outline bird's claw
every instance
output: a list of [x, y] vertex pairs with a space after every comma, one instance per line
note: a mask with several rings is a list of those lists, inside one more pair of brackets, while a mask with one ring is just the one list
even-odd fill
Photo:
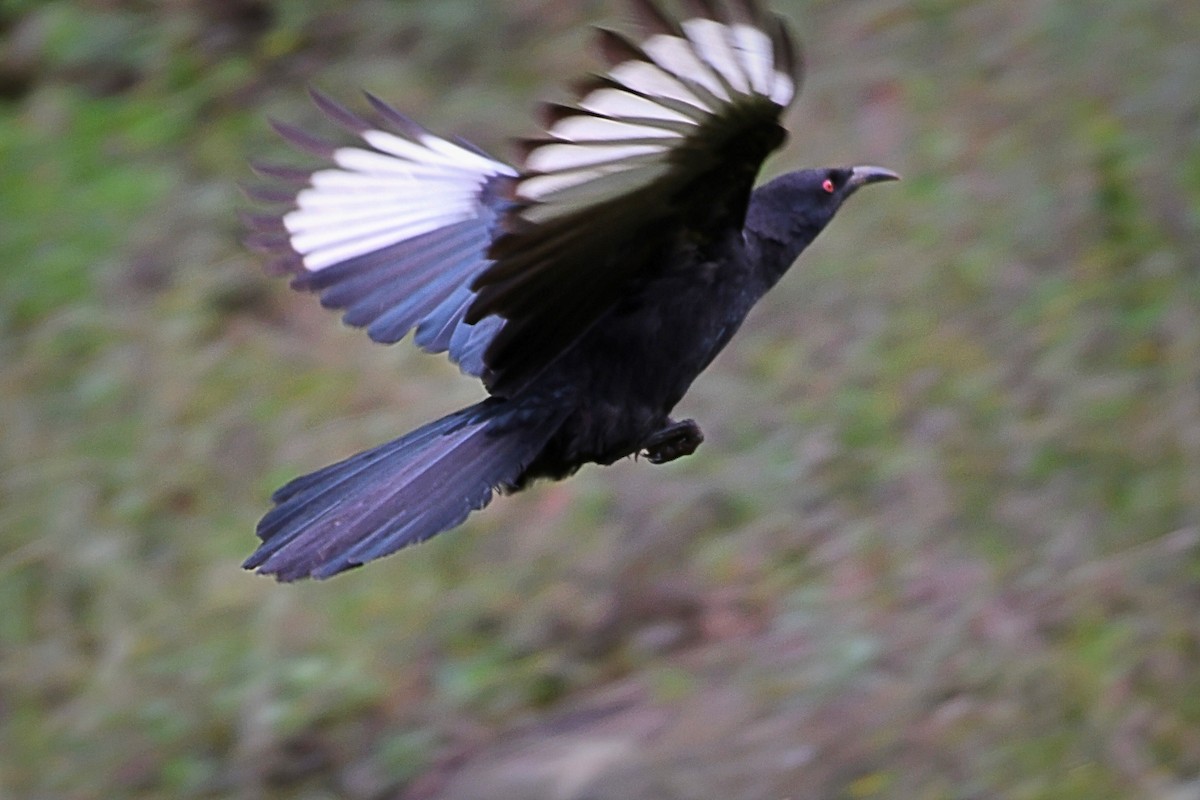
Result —
[[687, 419], [679, 422], [673, 421], [650, 437], [644, 444], [641, 452], [652, 464], [663, 464], [694, 453], [704, 439], [702, 431], [694, 420]]

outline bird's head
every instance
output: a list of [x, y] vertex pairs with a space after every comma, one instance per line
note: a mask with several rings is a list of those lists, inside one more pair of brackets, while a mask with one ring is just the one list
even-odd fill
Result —
[[816, 203], [839, 204], [860, 188], [868, 184], [901, 179], [898, 174], [885, 168], [874, 166], [857, 166], [854, 167], [828, 168], [805, 170], [795, 173], [799, 191], [806, 193], [813, 198]]
[[857, 166], [800, 170], [782, 175], [755, 190], [747, 216], [747, 227], [756, 233], [783, 243], [805, 246], [830, 222], [845, 200], [863, 186], [880, 182], [898, 180], [901, 176], [890, 170], [875, 166]]

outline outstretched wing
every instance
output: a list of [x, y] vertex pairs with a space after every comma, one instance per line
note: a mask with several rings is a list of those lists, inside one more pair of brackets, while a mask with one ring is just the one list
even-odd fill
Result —
[[741, 229], [754, 180], [764, 159], [787, 137], [779, 121], [799, 85], [799, 62], [782, 20], [762, 12], [753, 0], [686, 0], [682, 22], [674, 20], [650, 0], [632, 0], [647, 35], [639, 44], [610, 31], [600, 31], [600, 45], [610, 65], [608, 73], [586, 82], [575, 106], [548, 106], [549, 120], [545, 137], [528, 142], [522, 170], [509, 189], [514, 205], [503, 213], [501, 233], [488, 252], [493, 261], [472, 283], [478, 293], [464, 319], [473, 323], [498, 316], [506, 320], [483, 354], [489, 390], [500, 395], [516, 393], [636, 284], [668, 266], [661, 262], [671, 243], [683, 237], [702, 243]]
[[469, 147], [439, 139], [368, 94], [379, 120], [360, 118], [314, 90], [313, 99], [326, 114], [362, 139], [364, 147], [338, 147], [282, 123], [275, 126], [288, 141], [326, 161], [328, 167], [311, 170], [259, 166], [276, 184], [250, 191], [259, 200], [276, 205], [271, 211], [247, 215], [248, 243], [272, 254], [274, 270], [293, 275], [292, 287], [319, 293], [323, 306], [343, 310], [346, 324], [365, 328], [371, 339], [383, 343], [397, 342], [416, 327], [415, 344], [430, 352], [447, 351], [467, 374], [481, 374], [483, 350], [503, 323], [499, 318], [480, 316], [468, 324], [463, 318], [475, 295], [469, 284], [491, 263], [487, 255], [500, 215], [511, 202], [503, 198], [502, 187], [516, 175], [514, 169]]

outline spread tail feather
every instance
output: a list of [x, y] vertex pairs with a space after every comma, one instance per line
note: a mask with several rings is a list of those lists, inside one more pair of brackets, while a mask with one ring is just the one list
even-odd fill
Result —
[[488, 505], [495, 489], [513, 485], [559, 425], [561, 415], [510, 408], [506, 402], [490, 399], [428, 424], [399, 438], [287, 483], [272, 496], [276, 505], [260, 522], [256, 531], [263, 544], [242, 566], [287, 581], [308, 577], [325, 578], [384, 556], [461, 524], [470, 512]]

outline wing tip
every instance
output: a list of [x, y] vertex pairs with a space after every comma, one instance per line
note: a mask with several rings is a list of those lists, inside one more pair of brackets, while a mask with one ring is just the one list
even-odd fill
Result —
[[314, 86], [309, 85], [307, 89], [309, 96], [318, 109], [334, 122], [353, 134], [360, 135], [374, 126], [371, 122], [353, 112]]
[[290, 144], [302, 151], [326, 160], [332, 159], [334, 153], [337, 149], [337, 145], [310, 133], [294, 125], [269, 117], [268, 122], [275, 131]]
[[394, 130], [412, 141], [418, 141], [423, 136], [432, 135], [429, 130], [393, 106], [369, 91], [363, 91], [364, 96], [368, 102], [384, 121], [390, 125]]

